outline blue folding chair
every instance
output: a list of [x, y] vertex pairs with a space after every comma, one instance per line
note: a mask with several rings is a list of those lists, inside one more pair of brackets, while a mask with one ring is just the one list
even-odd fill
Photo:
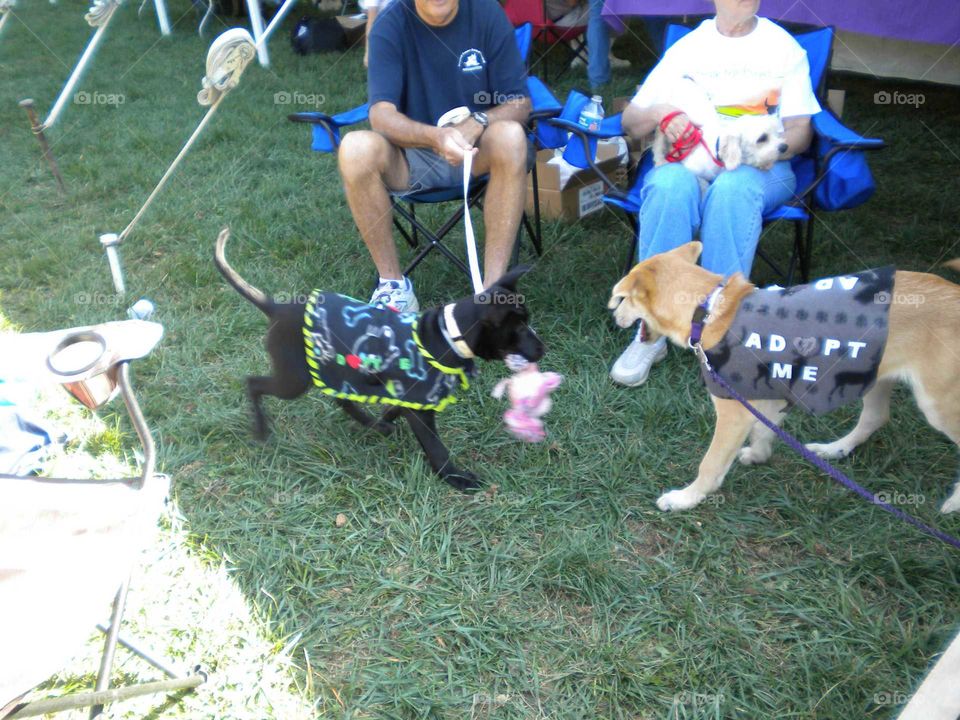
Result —
[[[880, 139], [864, 137], [845, 127], [828, 108], [811, 117], [814, 139], [809, 150], [791, 159], [798, 190], [790, 201], [766, 214], [763, 219], [765, 226], [781, 219], [794, 224], [793, 249], [785, 271], [758, 246], [757, 255], [790, 285], [798, 269], [803, 282], [809, 281], [813, 246], [814, 224], [817, 212], [850, 209], [867, 201], [874, 191], [873, 180], [861, 151], [883, 148], [884, 144]], [[581, 142], [570, 142], [564, 156], [568, 162], [580, 168], [592, 167], [609, 189], [603, 201], [626, 212], [632, 227], [632, 235], [624, 268], [625, 274], [634, 262], [639, 233], [640, 192], [647, 172], [653, 167], [652, 152], [644, 153], [626, 192], [620, 189], [598, 168], [594, 160], [597, 140], [623, 135], [620, 114], [605, 119], [598, 131], [589, 131], [576, 124], [579, 112], [590, 98], [578, 93], [572, 93], [560, 114], [546, 120], [552, 131], [575, 134]], [[812, 86], [819, 99], [825, 97], [826, 71], [831, 56], [834, 28], [826, 27], [793, 36], [807, 52]], [[692, 29], [672, 24], [666, 28], [664, 47], [668, 48]]]
[[[432, 251], [437, 250], [447, 258], [469, 278], [470, 273], [466, 264], [443, 243], [443, 239], [463, 219], [462, 187], [431, 189], [409, 194], [390, 193], [394, 213], [392, 221], [406, 241], [417, 253], [404, 270], [404, 275], [409, 275]], [[319, 152], [332, 153], [338, 149], [341, 139], [340, 129], [368, 120], [369, 104], [363, 105], [333, 116], [320, 112], [295, 113], [288, 116], [291, 121], [311, 124], [313, 132], [312, 150]], [[532, 129], [539, 120], [556, 115], [560, 110], [560, 104], [536, 77], [528, 77], [527, 84], [533, 107], [529, 122]], [[532, 225], [526, 211], [523, 215], [514, 250], [514, 263], [519, 256], [519, 241], [525, 229], [538, 256], [542, 253], [541, 230], [537, 187], [536, 168], [534, 164], [534, 221]], [[431, 231], [416, 218], [416, 205], [421, 204], [435, 204], [458, 201], [458, 207], [436, 231]], [[468, 194], [467, 208], [481, 207], [488, 180], [487, 176], [473, 177]], [[531, 44], [531, 25], [525, 24], [515, 29], [515, 39], [522, 58], [526, 62]], [[401, 218], [409, 224], [409, 229], [401, 222]], [[421, 236], [427, 240], [421, 245]]]

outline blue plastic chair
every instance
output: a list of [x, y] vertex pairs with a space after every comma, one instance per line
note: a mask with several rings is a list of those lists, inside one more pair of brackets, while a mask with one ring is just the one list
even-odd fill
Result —
[[[469, 278], [469, 269], [461, 259], [443, 244], [443, 239], [463, 219], [462, 186], [447, 188], [431, 189], [409, 194], [390, 193], [394, 212], [393, 222], [409, 245], [418, 252], [403, 271], [408, 276], [433, 250], [438, 250]], [[318, 112], [295, 113], [288, 116], [289, 121], [312, 124], [312, 150], [327, 153], [337, 152], [341, 139], [341, 129], [368, 120], [370, 104], [366, 104], [335, 115]], [[561, 106], [542, 82], [534, 77], [528, 77], [527, 84], [533, 107], [529, 123], [535, 129], [538, 120], [554, 116], [560, 112]], [[538, 256], [542, 253], [541, 234], [536, 169], [534, 164], [534, 223], [524, 211], [514, 250], [514, 262], [518, 259], [520, 238], [525, 229]], [[416, 206], [422, 204], [429, 205], [457, 201], [458, 207], [436, 231], [431, 231], [416, 218]], [[532, 40], [532, 26], [526, 24], [515, 28], [515, 39], [522, 58], [527, 62]], [[468, 196], [468, 207], [481, 206], [488, 181], [487, 175], [472, 179]], [[400, 221], [400, 217], [409, 224], [409, 229]], [[421, 248], [421, 235], [427, 241]]]
[[[763, 219], [765, 225], [781, 220], [792, 222], [794, 226], [793, 249], [785, 271], [758, 246], [757, 255], [790, 285], [798, 269], [803, 282], [810, 278], [815, 217], [817, 212], [849, 209], [865, 202], [873, 193], [873, 182], [865, 162], [852, 162], [861, 151], [883, 148], [884, 144], [880, 139], [864, 137], [845, 127], [828, 108], [811, 117], [814, 139], [809, 150], [791, 160], [799, 189], [789, 202], [766, 214]], [[646, 174], [653, 166], [651, 151], [644, 152], [628, 191], [620, 190], [597, 166], [594, 160], [597, 139], [623, 135], [620, 114], [604, 119], [599, 130], [591, 132], [579, 126], [576, 121], [587, 98], [581, 94], [572, 94], [558, 117], [546, 120], [552, 130], [562, 134], [572, 132], [580, 139], [578, 143], [572, 138], [564, 154], [566, 160], [579, 168], [591, 167], [609, 188], [603, 202], [621, 209], [627, 214], [633, 230], [624, 269], [626, 273], [634, 262], [639, 232], [640, 193]], [[793, 36], [807, 52], [812, 86], [819, 99], [823, 99], [834, 33], [831, 26]], [[690, 31], [688, 27], [672, 24], [666, 28], [664, 47], [668, 48]], [[833, 188], [842, 187], [844, 199], [838, 203], [834, 199]]]

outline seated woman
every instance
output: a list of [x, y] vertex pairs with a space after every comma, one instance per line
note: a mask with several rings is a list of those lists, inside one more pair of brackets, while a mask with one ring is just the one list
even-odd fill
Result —
[[[656, 167], [646, 175], [640, 198], [638, 257], [639, 261], [689, 242], [698, 231], [704, 246], [701, 261], [703, 268], [727, 276], [739, 271], [749, 276], [762, 225], [763, 214], [790, 199], [797, 185], [788, 159], [807, 150], [812, 138], [810, 117], [821, 109], [811, 87], [807, 55], [790, 34], [769, 20], [757, 17], [760, 0], [715, 0], [716, 18], [708, 19], [669, 48], [623, 113], [623, 128], [634, 139], [651, 134], [665, 116], [680, 109], [669, 103], [670, 89], [687, 77], [706, 93], [722, 121], [745, 114], [775, 113], [783, 124], [788, 149], [769, 171], [743, 165], [720, 173], [702, 196], [697, 178], [679, 162]], [[623, 385], [634, 386], [644, 383], [653, 364], [663, 359], [667, 351], [665, 337], [643, 343], [639, 333], [613, 365], [610, 378]], [[682, 112], [667, 125], [665, 133], [670, 142], [676, 142], [689, 120]]]

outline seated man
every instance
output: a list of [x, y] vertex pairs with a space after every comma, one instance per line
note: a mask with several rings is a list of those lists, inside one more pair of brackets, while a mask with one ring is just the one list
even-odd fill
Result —
[[[369, 35], [368, 96], [372, 131], [355, 131], [344, 135], [339, 152], [339, 166], [353, 218], [381, 276], [371, 301], [406, 312], [420, 309], [409, 279], [402, 275], [392, 233], [390, 194], [461, 186], [465, 153], [473, 154], [473, 176], [490, 174], [484, 205], [485, 229], [484, 283], [488, 286], [506, 272], [523, 211], [527, 170], [534, 156], [524, 126], [530, 110], [525, 68], [515, 42], [513, 29], [496, 0], [395, 0], [378, 18]], [[436, 122], [445, 112], [463, 105], [473, 114], [455, 126], [439, 128]]]

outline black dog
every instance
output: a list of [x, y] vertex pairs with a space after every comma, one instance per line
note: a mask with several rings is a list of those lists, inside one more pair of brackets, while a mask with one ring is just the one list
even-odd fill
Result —
[[[392, 431], [395, 418], [404, 417], [423, 449], [433, 470], [444, 480], [460, 490], [479, 486], [476, 475], [456, 467], [436, 431], [435, 414], [453, 400], [451, 393], [458, 378], [465, 388], [467, 375], [473, 372], [473, 357], [496, 361], [515, 353], [535, 362], [542, 358], [546, 348], [527, 323], [528, 313], [515, 287], [518, 280], [529, 268], [514, 269], [481, 295], [469, 296], [442, 308], [429, 309], [419, 315], [397, 313], [367, 306], [342, 296], [315, 291], [308, 301], [278, 302], [246, 282], [227, 262], [224, 249], [230, 232], [226, 227], [217, 239], [214, 264], [232, 287], [269, 317], [270, 323], [265, 342], [271, 360], [273, 375], [247, 377], [248, 394], [254, 411], [254, 435], [261, 440], [267, 436], [267, 423], [260, 401], [264, 394], [286, 399], [298, 398], [315, 383], [353, 419], [385, 435]], [[387, 407], [379, 419], [372, 416], [358, 403], [379, 403]], [[405, 324], [412, 330], [412, 339], [399, 338]], [[360, 336], [344, 337], [352, 330]]]

